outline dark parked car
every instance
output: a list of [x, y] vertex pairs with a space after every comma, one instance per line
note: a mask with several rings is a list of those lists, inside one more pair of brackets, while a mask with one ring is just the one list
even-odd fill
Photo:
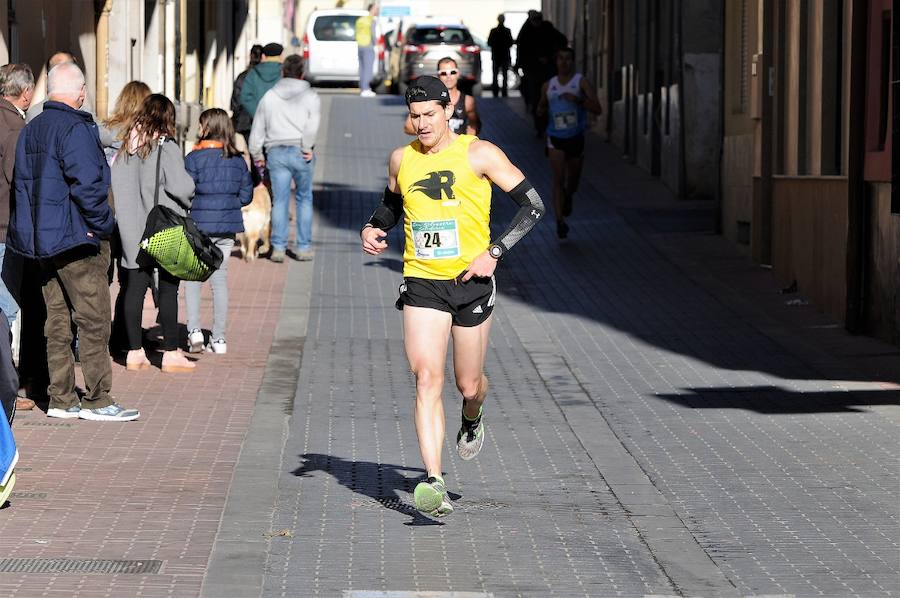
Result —
[[403, 44], [399, 51], [397, 60], [391, 59], [393, 88], [397, 93], [404, 94], [409, 84], [421, 75], [436, 75], [438, 62], [441, 58], [450, 57], [456, 60], [460, 73], [459, 86], [465, 91], [476, 96], [481, 94], [481, 50], [466, 27], [458, 24], [448, 25], [439, 25], [429, 24], [410, 27], [405, 34]]

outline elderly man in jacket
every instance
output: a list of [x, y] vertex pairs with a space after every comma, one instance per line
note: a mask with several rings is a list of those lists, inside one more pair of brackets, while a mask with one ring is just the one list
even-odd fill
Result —
[[[69, 62], [54, 67], [48, 74], [48, 100], [42, 113], [23, 128], [16, 146], [15, 189], [7, 241], [8, 248], [25, 257], [39, 260], [43, 270], [42, 291], [47, 311], [45, 330], [50, 378], [48, 416], [103, 421], [129, 421], [139, 418], [139, 411], [118, 406], [111, 395], [112, 373], [108, 348], [111, 314], [106, 275], [110, 260], [109, 238], [114, 230], [114, 218], [107, 200], [110, 181], [110, 171], [100, 144], [96, 125], [89, 114], [80, 110], [85, 98], [85, 78], [76, 64]], [[80, 339], [80, 358], [87, 394], [80, 401], [75, 389], [74, 356], [72, 350], [72, 318], [78, 327]]]
[[[29, 66], [23, 63], [11, 63], [0, 68], [0, 308], [7, 317], [7, 323], [11, 326], [19, 314], [20, 292], [22, 277], [22, 259], [13, 253], [6, 254], [6, 238], [10, 207], [16, 145], [19, 135], [25, 124], [25, 111], [31, 102], [35, 86], [34, 76]], [[31, 410], [34, 406], [34, 401], [25, 397], [17, 397], [15, 403], [16, 409]], [[0, 379], [2, 375], [4, 363], [0, 363]]]
[[313, 260], [312, 239], [313, 198], [312, 183], [315, 163], [313, 151], [320, 121], [320, 98], [307, 81], [302, 80], [304, 69], [302, 57], [291, 55], [283, 63], [283, 77], [262, 99], [253, 122], [249, 143], [250, 154], [258, 166], [267, 165], [272, 185], [273, 203], [272, 209], [271, 262], [284, 262], [289, 234], [289, 204], [292, 179], [296, 187], [296, 258], [301, 261]]

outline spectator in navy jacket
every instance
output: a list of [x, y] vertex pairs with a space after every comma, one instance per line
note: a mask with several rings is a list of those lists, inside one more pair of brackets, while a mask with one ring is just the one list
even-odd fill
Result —
[[[110, 262], [109, 238], [114, 231], [114, 218], [108, 203], [110, 173], [91, 114], [79, 110], [85, 99], [85, 77], [75, 63], [63, 63], [53, 68], [48, 75], [48, 100], [43, 112], [23, 128], [16, 146], [15, 173], [15, 193], [7, 239], [8, 248], [28, 258], [40, 260], [42, 268], [42, 292], [47, 311], [45, 331], [50, 379], [48, 416], [106, 421], [126, 421], [138, 419], [139, 411], [118, 406], [111, 395], [112, 374], [108, 348], [111, 314], [106, 273]], [[74, 356], [72, 350], [72, 318], [77, 325], [80, 337], [80, 358], [86, 389], [86, 395], [80, 400], [75, 391]]]
[[[247, 165], [241, 153], [235, 146], [233, 124], [224, 110], [213, 108], [201, 113], [199, 123], [199, 140], [194, 149], [185, 159], [185, 166], [195, 183], [196, 189], [192, 207], [192, 216], [199, 229], [210, 235], [225, 256], [221, 266], [209, 279], [213, 294], [214, 317], [209, 346], [212, 352], [222, 354], [227, 352], [226, 331], [228, 304], [227, 268], [236, 233], [244, 232], [242, 208], [251, 202], [253, 185]], [[202, 282], [185, 282], [189, 352], [201, 352], [205, 340], [200, 323], [200, 296]]]

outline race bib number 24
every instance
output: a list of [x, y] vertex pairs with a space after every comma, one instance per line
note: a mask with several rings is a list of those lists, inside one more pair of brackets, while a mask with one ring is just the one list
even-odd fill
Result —
[[411, 221], [411, 228], [415, 249], [416, 257], [420, 259], [442, 259], [459, 257], [460, 253], [456, 219], [449, 220], [425, 221]]

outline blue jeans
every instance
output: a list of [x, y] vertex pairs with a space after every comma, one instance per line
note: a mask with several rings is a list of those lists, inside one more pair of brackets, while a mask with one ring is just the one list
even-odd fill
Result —
[[372, 79], [373, 67], [375, 56], [375, 50], [373, 46], [363, 46], [358, 48], [359, 75], [360, 81], [360, 90], [365, 91], [370, 89], [370, 84]]
[[274, 250], [284, 251], [287, 247], [289, 236], [289, 205], [292, 179], [296, 187], [296, 217], [297, 227], [295, 244], [297, 251], [310, 251], [312, 242], [313, 196], [312, 187], [315, 163], [315, 157], [308, 163], [304, 158], [299, 147], [293, 146], [275, 146], [267, 150], [267, 165], [271, 181], [273, 195], [271, 244]]
[[[227, 238], [213, 236], [214, 243], [222, 250], [224, 258], [221, 265], [212, 275], [208, 281], [212, 290], [214, 319], [211, 331], [211, 340], [225, 339], [228, 313], [228, 301], [227, 270], [235, 240], [231, 237]], [[201, 288], [204, 283], [193, 281], [184, 282], [187, 313], [187, 330], [202, 329], [200, 312], [201, 302]]]
[[0, 308], [6, 316], [10, 325], [15, 321], [19, 310], [17, 299], [21, 288], [23, 259], [13, 252], [6, 252], [6, 245], [0, 242]]

